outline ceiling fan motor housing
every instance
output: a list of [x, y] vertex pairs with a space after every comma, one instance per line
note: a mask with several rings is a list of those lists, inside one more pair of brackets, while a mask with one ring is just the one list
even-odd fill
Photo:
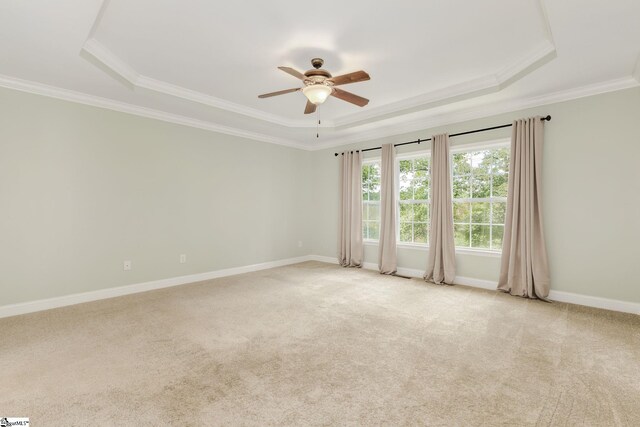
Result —
[[306, 77], [310, 77], [319, 76], [326, 78], [330, 78], [333, 76], [329, 72], [323, 69], [313, 69], [305, 72], [304, 74]]
[[320, 68], [323, 64], [324, 60], [320, 58], [312, 58], [311, 62], [314, 69], [307, 70], [304, 74], [307, 79], [305, 79], [305, 84], [308, 85], [324, 83], [327, 84], [328, 82], [325, 83], [325, 80], [330, 78], [333, 76], [328, 71]]

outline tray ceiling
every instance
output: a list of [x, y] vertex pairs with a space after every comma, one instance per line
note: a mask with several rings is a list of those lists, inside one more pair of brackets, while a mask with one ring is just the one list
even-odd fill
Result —
[[[640, 3], [634, 0], [563, 2], [544, 2], [537, 0], [490, 0], [480, 3], [466, 0], [382, 2], [374, 5], [369, 1], [325, 1], [322, 8], [306, 9], [291, 0], [264, 2], [213, 2], [200, 0], [192, 2], [137, 0], [58, 1], [55, 8], [43, 0], [11, 0], [0, 3], [0, 49], [7, 53], [0, 57], [0, 84], [79, 101], [275, 143], [312, 148], [421, 128], [457, 115], [487, 112], [490, 104], [495, 111], [533, 99], [574, 94], [617, 89], [638, 84], [638, 57], [640, 53]], [[257, 94], [299, 86], [299, 81], [275, 68], [282, 64], [303, 71], [311, 67], [309, 60], [317, 55], [325, 59], [324, 67], [336, 75], [364, 68], [372, 80], [344, 87], [372, 101], [362, 109], [331, 97], [319, 110], [323, 122], [322, 139], [315, 139], [316, 116], [302, 115], [306, 99], [300, 92], [259, 100]]]

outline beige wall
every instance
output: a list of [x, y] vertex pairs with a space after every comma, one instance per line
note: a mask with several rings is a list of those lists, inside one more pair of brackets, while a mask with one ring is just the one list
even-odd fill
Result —
[[[0, 88], [0, 306], [135, 283], [312, 254], [335, 257], [337, 244], [338, 172], [334, 149], [310, 152], [237, 138]], [[545, 228], [552, 272], [552, 289], [640, 303], [640, 287], [637, 273], [640, 256], [640, 88], [637, 88], [348, 146], [368, 147], [387, 142], [402, 142], [440, 132], [450, 133], [510, 122], [513, 118], [548, 113], [554, 118], [546, 127], [544, 178]], [[458, 275], [496, 281], [500, 258], [457, 254]], [[426, 251], [400, 248], [400, 267], [424, 270], [426, 262]], [[507, 137], [511, 134], [506, 129], [452, 139], [455, 145]], [[366, 246], [366, 261], [377, 263], [377, 247]], [[133, 271], [124, 272], [121, 262], [132, 259]], [[178, 263], [181, 252], [189, 256], [186, 264]], [[411, 145], [402, 152], [425, 148]]]
[[[0, 90], [0, 306], [147, 281], [300, 256], [310, 252], [310, 238], [307, 218], [310, 152], [247, 140], [81, 105], [4, 89]], [[132, 260], [133, 270], [124, 272], [123, 260]], [[187, 264], [179, 264], [179, 256], [187, 253]]]
[[[640, 87], [627, 90], [431, 129], [409, 134], [351, 145], [346, 148], [373, 147], [385, 143], [396, 143], [423, 138], [442, 132], [452, 133], [508, 123], [517, 118], [539, 114], [553, 116], [545, 131], [546, 140], [543, 169], [545, 230], [549, 255], [553, 290], [635, 302], [640, 302]], [[336, 148], [313, 153], [314, 189], [314, 252], [319, 255], [335, 257], [337, 247], [338, 161], [333, 154]], [[497, 281], [500, 258], [457, 254], [457, 272], [460, 276]], [[424, 270], [426, 266], [425, 250], [398, 249], [399, 267]], [[452, 138], [453, 145], [510, 137], [510, 128]], [[366, 246], [365, 261], [377, 263], [377, 247]], [[425, 145], [402, 147], [401, 152], [424, 149]], [[376, 156], [378, 152], [367, 152], [368, 156]]]

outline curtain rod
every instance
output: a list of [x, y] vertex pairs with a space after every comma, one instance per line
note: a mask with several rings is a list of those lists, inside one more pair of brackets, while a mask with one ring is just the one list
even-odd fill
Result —
[[[493, 130], [502, 128], [511, 127], [513, 124], [506, 124], [497, 126], [479, 129], [463, 132], [458, 133], [449, 135], [451, 137], [459, 136], [481, 132]], [[430, 141], [432, 138], [424, 139], [420, 139], [412, 141], [402, 143], [394, 144], [394, 147], [402, 146], [407, 145]], [[359, 150], [353, 150], [357, 152], [360, 151], [364, 152], [382, 149], [382, 147], [375, 147]], [[552, 116], [548, 115], [540, 120], [546, 121], [550, 121]], [[334, 153], [335, 156], [337, 156], [341, 153]]]

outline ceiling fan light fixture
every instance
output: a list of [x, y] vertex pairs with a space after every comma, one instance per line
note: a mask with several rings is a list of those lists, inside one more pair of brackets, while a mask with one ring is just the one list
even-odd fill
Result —
[[323, 84], [313, 84], [303, 88], [302, 91], [306, 98], [312, 103], [316, 105], [322, 104], [328, 97], [332, 91], [331, 87]]
[[295, 92], [302, 91], [307, 99], [304, 114], [311, 114], [317, 111], [317, 106], [325, 102], [328, 97], [331, 96], [360, 107], [366, 106], [370, 100], [336, 87], [342, 85], [366, 81], [370, 79], [369, 74], [362, 70], [357, 71], [337, 76], [333, 76], [328, 71], [321, 69], [324, 61], [320, 58], [313, 58], [311, 62], [314, 68], [303, 73], [289, 67], [282, 66], [277, 68], [302, 81], [304, 86], [296, 88], [287, 89], [258, 95], [258, 98], [268, 98]]

